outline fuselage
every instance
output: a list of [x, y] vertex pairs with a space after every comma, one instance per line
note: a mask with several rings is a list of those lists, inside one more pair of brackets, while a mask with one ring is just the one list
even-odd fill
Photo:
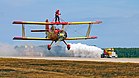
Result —
[[58, 29], [52, 28], [51, 29], [48, 33], [47, 31], [47, 38], [49, 38], [53, 40], [54, 41], [63, 41], [66, 37], [67, 39], [67, 35], [66, 31]]

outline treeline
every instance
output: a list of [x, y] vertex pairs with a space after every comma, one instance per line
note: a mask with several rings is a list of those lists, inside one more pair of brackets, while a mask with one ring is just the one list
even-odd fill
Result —
[[139, 58], [139, 48], [114, 48], [116, 53], [117, 53], [119, 58]]

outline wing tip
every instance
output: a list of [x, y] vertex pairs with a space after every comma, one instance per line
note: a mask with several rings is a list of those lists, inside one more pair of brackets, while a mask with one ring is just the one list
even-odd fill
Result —
[[91, 36], [92, 40], [93, 39], [99, 38], [96, 36]]
[[99, 20], [95, 21], [99, 24], [103, 22]]
[[13, 24], [22, 24], [22, 21], [13, 21], [12, 25]]

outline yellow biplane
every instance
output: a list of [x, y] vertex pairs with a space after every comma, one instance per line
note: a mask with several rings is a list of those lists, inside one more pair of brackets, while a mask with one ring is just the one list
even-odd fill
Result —
[[[22, 36], [20, 37], [14, 37], [13, 40], [45, 40], [52, 41], [50, 45], [49, 43], [47, 47], [49, 51], [51, 48], [51, 44], [52, 46], [53, 42], [62, 41], [66, 44], [68, 50], [69, 50], [71, 46], [69, 45], [71, 44], [67, 44], [65, 40], [82, 40], [91, 39], [95, 39], [98, 37], [94, 36], [89, 36], [91, 28], [91, 25], [94, 24], [99, 24], [103, 22], [101, 21], [96, 21], [90, 22], [92, 21], [88, 22], [49, 22], [47, 18], [45, 22], [39, 22], [23, 21], [13, 21], [13, 24], [21, 24], [22, 26]], [[87, 36], [81, 37], [74, 37], [68, 38], [67, 36], [67, 32], [64, 30], [66, 25], [78, 25], [80, 24], [87, 24], [89, 25], [88, 28], [86, 35]], [[25, 32], [25, 24], [40, 25], [44, 25], [45, 27], [45, 29], [43, 30], [31, 30], [31, 32], [44, 32], [46, 33], [46, 37], [42, 38], [34, 37], [26, 37]], [[54, 27], [58, 25], [60, 25], [63, 27], [60, 29], [56, 29], [58, 28]], [[51, 28], [48, 27], [52, 26], [51, 27]]]

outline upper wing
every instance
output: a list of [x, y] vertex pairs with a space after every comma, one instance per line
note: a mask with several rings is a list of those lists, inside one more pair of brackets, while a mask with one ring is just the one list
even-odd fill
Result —
[[94, 36], [90, 36], [88, 37], [79, 37], [67, 38], [64, 40], [79, 40], [92, 39], [96, 39], [98, 37]]
[[67, 25], [69, 23], [67, 22], [38, 22], [26, 21], [14, 21], [13, 24], [28, 24], [41, 25]]
[[68, 22], [68, 25], [72, 25], [85, 24], [99, 24], [103, 22], [101, 21], [90, 21], [86, 22]]
[[12, 39], [17, 40], [52, 40], [49, 38], [42, 38], [30, 37], [15, 37]]
[[103, 22], [101, 21], [96, 21], [82, 22], [38, 22], [24, 21], [14, 21], [13, 24], [28, 24], [41, 25], [72, 25], [85, 24], [98, 24]]

